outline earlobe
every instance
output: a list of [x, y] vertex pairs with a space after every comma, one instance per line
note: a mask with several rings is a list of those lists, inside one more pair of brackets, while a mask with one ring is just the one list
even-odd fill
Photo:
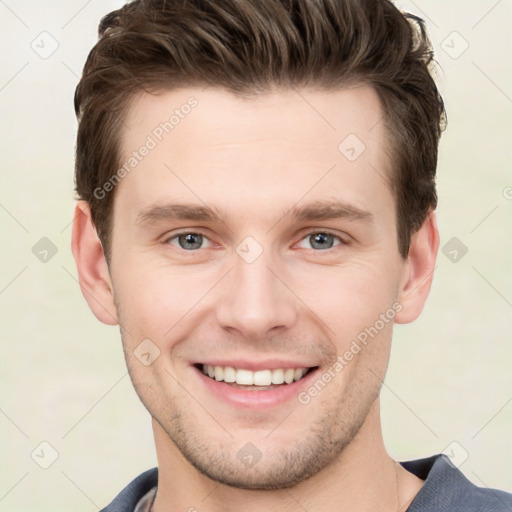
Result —
[[402, 310], [395, 316], [395, 323], [408, 323], [414, 321], [420, 314], [430, 292], [439, 244], [439, 236], [435, 211], [431, 211], [419, 230], [412, 236], [408, 258], [404, 265], [403, 278], [399, 290], [397, 300], [402, 306]]
[[79, 201], [76, 206], [73, 224], [71, 248], [77, 267], [81, 291], [94, 315], [102, 322], [109, 325], [114, 325], [118, 323], [112, 284], [102, 245], [98, 237], [92, 221], [89, 205], [84, 201]]

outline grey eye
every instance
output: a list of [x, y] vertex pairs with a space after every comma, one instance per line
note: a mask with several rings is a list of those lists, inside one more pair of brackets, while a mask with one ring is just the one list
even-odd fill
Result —
[[312, 247], [316, 249], [327, 249], [333, 247], [334, 243], [334, 238], [332, 235], [324, 233], [319, 233], [310, 235], [310, 242]]
[[192, 250], [201, 248], [203, 241], [203, 235], [196, 233], [185, 233], [187, 234], [182, 234], [175, 237], [178, 241], [179, 247], [185, 250]]
[[[301, 247], [308, 249], [310, 248], [318, 250], [325, 250], [330, 249], [335, 246], [341, 244], [340, 239], [338, 236], [325, 232], [315, 232], [317, 233], [312, 233], [304, 238], [301, 242]], [[309, 247], [304, 245], [305, 244], [309, 245]]]

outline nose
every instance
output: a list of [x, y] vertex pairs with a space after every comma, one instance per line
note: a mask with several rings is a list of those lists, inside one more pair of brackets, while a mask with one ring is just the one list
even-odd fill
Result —
[[248, 263], [236, 255], [233, 270], [229, 273], [227, 281], [221, 295], [216, 304], [217, 321], [221, 327], [233, 334], [250, 339], [262, 339], [271, 332], [291, 328], [296, 321], [297, 315], [297, 307], [294, 296], [284, 283], [278, 271], [264, 252], [255, 262]]

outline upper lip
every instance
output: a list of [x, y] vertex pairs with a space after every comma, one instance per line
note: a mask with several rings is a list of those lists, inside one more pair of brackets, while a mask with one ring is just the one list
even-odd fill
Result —
[[317, 365], [296, 361], [277, 359], [270, 359], [259, 361], [243, 359], [229, 360], [224, 360], [217, 359], [213, 360], [204, 361], [193, 363], [195, 365], [202, 365], [219, 366], [224, 367], [229, 366], [238, 369], [245, 369], [254, 371], [270, 369], [271, 370], [275, 369], [304, 368], [311, 368], [319, 365]]

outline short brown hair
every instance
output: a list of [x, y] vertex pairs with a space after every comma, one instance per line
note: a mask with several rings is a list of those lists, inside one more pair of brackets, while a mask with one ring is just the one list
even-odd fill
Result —
[[396, 215], [399, 251], [403, 258], [407, 258], [412, 234], [419, 229], [429, 212], [437, 207], [435, 180], [439, 137], [446, 121], [444, 105], [431, 73], [433, 53], [423, 20], [413, 15], [400, 12], [390, 0], [135, 0], [105, 16], [99, 26], [99, 40], [90, 52], [75, 94], [75, 110], [79, 122], [76, 149], [75, 179], [77, 196], [90, 204], [92, 218], [108, 262], [111, 254], [113, 190], [99, 199], [95, 191], [114, 176], [120, 164], [120, 128], [130, 100], [141, 91], [169, 90], [177, 87], [207, 85], [219, 86], [238, 95], [262, 94], [278, 87], [311, 87], [336, 90], [352, 84], [372, 85], [378, 93], [385, 115], [384, 121], [392, 142], [392, 168], [391, 183], [397, 207]]

